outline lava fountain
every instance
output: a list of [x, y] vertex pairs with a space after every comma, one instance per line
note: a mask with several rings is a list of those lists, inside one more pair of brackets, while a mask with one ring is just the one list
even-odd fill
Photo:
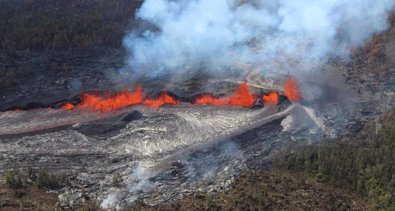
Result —
[[[70, 103], [66, 103], [58, 108], [65, 110], [71, 110], [75, 108], [82, 109], [90, 109], [95, 111], [108, 112], [135, 105], [142, 105], [157, 109], [164, 105], [177, 105], [179, 102], [174, 97], [169, 94], [164, 92], [156, 99], [147, 98], [141, 86], [136, 86], [133, 91], [123, 91], [112, 94], [101, 94], [97, 93], [93, 94], [85, 93], [81, 94], [80, 98], [80, 102], [77, 106]], [[194, 104], [201, 105], [224, 106], [231, 106], [252, 108], [258, 97], [256, 94], [251, 93], [247, 84], [248, 83], [242, 83], [235, 91], [232, 95], [225, 97], [217, 97], [210, 93], [200, 95], [191, 101]], [[284, 85], [284, 91], [285, 95], [290, 101], [295, 102], [299, 101], [302, 98], [296, 82], [293, 78], [289, 78]], [[268, 94], [262, 96], [262, 100], [265, 105], [277, 105], [279, 102], [279, 94], [276, 92], [271, 92]]]
[[296, 102], [302, 99], [302, 97], [299, 91], [299, 89], [296, 80], [294, 78], [290, 77], [286, 82], [284, 86], [284, 90], [285, 94], [290, 101], [295, 102]]

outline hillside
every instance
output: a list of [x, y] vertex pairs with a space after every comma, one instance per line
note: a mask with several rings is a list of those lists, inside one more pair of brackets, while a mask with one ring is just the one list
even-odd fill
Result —
[[33, 1], [17, 0], [4, 0], [0, 2], [0, 48], [8, 52], [18, 50], [63, 50], [72, 49], [84, 50], [101, 47], [114, 48], [120, 48], [122, 44], [122, 38], [133, 23], [133, 15], [135, 10], [141, 3], [141, 1], [115, 0], [114, 1], [96, 0], [87, 1], [77, 0], [66, 1], [58, 0], [37, 0]]
[[[283, 118], [267, 126], [261, 126], [229, 138], [237, 145], [214, 145], [209, 149], [198, 149], [193, 153], [189, 151], [184, 163], [176, 161], [170, 163], [170, 167], [159, 174], [149, 178], [151, 184], [161, 184], [167, 182], [173, 186], [159, 186], [161, 192], [171, 189], [184, 188], [184, 181], [196, 179], [190, 168], [203, 175], [213, 166], [228, 165], [239, 162], [228, 159], [224, 148], [230, 147], [231, 154], [243, 151], [241, 157], [249, 161], [237, 167], [229, 181], [234, 181], [222, 192], [215, 188], [210, 194], [199, 191], [179, 191], [180, 195], [169, 197], [161, 204], [153, 206], [145, 204], [147, 198], [140, 197], [126, 210], [395, 210], [395, 13], [389, 15], [389, 28], [385, 31], [375, 35], [362, 46], [354, 49], [348, 59], [331, 58], [322, 68], [324, 77], [315, 82], [315, 73], [305, 80], [315, 85], [321, 83], [325, 87], [316, 99], [297, 102], [288, 101], [274, 109], [278, 112], [286, 105], [302, 105], [324, 115], [316, 117], [328, 120], [328, 128], [344, 127], [337, 138], [331, 139], [327, 133], [321, 136], [309, 136], [310, 131], [295, 132], [299, 139], [284, 130]], [[34, 112], [36, 108], [59, 107], [66, 102], [80, 102], [80, 93], [107, 93], [124, 88], [129, 83], [120, 72], [125, 66], [126, 52], [122, 44], [124, 36], [137, 25], [144, 24], [133, 19], [136, 10], [142, 4], [141, 0], [0, 0], [0, 116], [4, 111], [23, 110]], [[17, 156], [2, 153], [12, 166], [14, 158], [24, 165], [20, 170], [0, 171], [5, 177], [0, 179], [0, 210], [34, 210], [75, 209], [67, 205], [60, 207], [57, 193], [65, 190], [70, 195], [83, 202], [78, 205], [80, 210], [100, 210], [96, 193], [103, 190], [102, 182], [117, 187], [140, 180], [132, 177], [132, 163], [139, 159], [151, 159], [143, 156], [120, 154], [105, 151], [114, 145], [120, 151], [136, 143], [136, 137], [150, 137], [158, 127], [158, 141], [171, 129], [189, 135], [186, 129], [177, 129], [182, 123], [189, 130], [201, 118], [215, 114], [242, 119], [242, 115], [231, 114], [232, 110], [215, 107], [216, 111], [192, 119], [204, 109], [184, 105], [172, 108], [160, 116], [159, 109], [153, 111], [143, 108], [136, 113], [122, 114], [93, 121], [79, 122], [45, 131], [0, 136], [1, 143], [5, 146], [16, 139], [14, 149], [24, 148]], [[75, 172], [81, 171], [81, 175], [68, 177], [39, 167], [32, 169], [30, 165], [46, 160], [53, 161], [52, 169], [75, 167]], [[38, 159], [53, 149], [44, 145], [50, 143], [54, 149], [59, 140], [62, 145], [60, 151], [66, 148], [76, 154], [57, 154], [58, 161], [49, 156]], [[36, 150], [34, 137], [46, 137], [47, 133], [56, 134], [43, 141], [40, 147], [49, 151], [34, 156], [27, 153]], [[120, 139], [113, 138], [114, 133], [134, 129], [130, 136], [117, 136], [125, 139], [125, 145], [120, 145]], [[184, 83], [188, 86], [200, 86], [207, 79], [203, 77]], [[97, 142], [99, 146], [107, 146], [102, 154], [85, 149], [89, 147], [96, 148]], [[351, 102], [347, 112], [342, 113], [344, 98]], [[338, 81], [332, 81], [331, 74], [339, 76], [342, 86], [336, 87]], [[353, 90], [348, 93], [336, 95], [346, 86]], [[84, 116], [75, 114], [63, 114], [64, 119]], [[209, 123], [215, 125], [220, 120], [207, 118]], [[98, 164], [103, 165], [93, 171], [85, 170]], [[227, 119], [225, 117], [219, 128], [226, 128]], [[67, 187], [72, 181], [79, 192]], [[124, 199], [133, 195], [133, 191], [126, 192]], [[95, 173], [101, 173], [101, 177], [88, 178]], [[135, 120], [140, 122], [139, 128], [132, 125]], [[182, 121], [183, 115], [193, 123]], [[256, 107], [244, 112], [257, 112]], [[160, 121], [150, 129], [146, 129], [156, 121]], [[267, 152], [255, 146], [266, 147], [267, 143]], [[172, 112], [186, 111], [172, 116]], [[286, 96], [280, 96], [280, 101], [285, 101]], [[215, 154], [220, 154], [221, 159], [215, 159]], [[164, 126], [173, 120], [177, 120], [169, 126]], [[24, 160], [18, 158], [27, 152]], [[76, 142], [69, 144], [68, 137]], [[90, 187], [98, 192], [88, 192]], [[202, 127], [202, 133], [209, 131]], [[68, 164], [67, 159], [74, 160]], [[143, 190], [137, 189], [139, 195]], [[278, 136], [282, 131], [285, 135]]]

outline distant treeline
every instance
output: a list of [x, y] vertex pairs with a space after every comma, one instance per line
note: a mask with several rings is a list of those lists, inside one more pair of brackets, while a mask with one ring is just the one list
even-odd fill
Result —
[[386, 117], [378, 135], [370, 140], [360, 139], [344, 140], [333, 143], [329, 143], [306, 146], [298, 150], [294, 153], [285, 155], [279, 160], [278, 164], [282, 167], [290, 170], [303, 171], [315, 177], [318, 181], [331, 183], [341, 188], [347, 189], [357, 193], [366, 198], [370, 199], [376, 210], [395, 210], [395, 117], [392, 115]]
[[103, 46], [115, 48], [121, 47], [122, 43], [122, 38], [133, 23], [134, 10], [141, 5], [142, 0], [38, 0], [0, 0], [0, 49], [7, 50], [22, 50], [29, 49], [33, 50], [54, 49], [86, 49], [98, 46]]

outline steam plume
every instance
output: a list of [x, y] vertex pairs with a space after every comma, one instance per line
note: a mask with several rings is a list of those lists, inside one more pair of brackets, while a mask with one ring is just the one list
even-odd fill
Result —
[[129, 51], [128, 65], [135, 73], [154, 77], [169, 74], [183, 74], [189, 71], [204, 70], [215, 75], [226, 73], [243, 73], [241, 64], [259, 68], [265, 73], [284, 73], [296, 71], [310, 71], [330, 56], [339, 56], [346, 58], [350, 48], [360, 45], [375, 33], [386, 30], [388, 12], [394, 8], [395, 1], [391, 0], [253, 0], [246, 1], [234, 0], [145, 0], [135, 16], [152, 27], [133, 30], [125, 39], [124, 44]]

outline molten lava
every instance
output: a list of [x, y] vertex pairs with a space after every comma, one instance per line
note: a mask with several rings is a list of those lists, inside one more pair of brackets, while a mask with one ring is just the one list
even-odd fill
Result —
[[[136, 86], [133, 91], [123, 91], [112, 94], [95, 94], [85, 93], [80, 95], [80, 102], [77, 106], [70, 103], [66, 103], [60, 106], [59, 109], [67, 110], [78, 109], [89, 109], [104, 112], [111, 111], [134, 105], [143, 105], [157, 109], [166, 104], [175, 105], [179, 103], [174, 97], [166, 93], [162, 93], [157, 99], [146, 98], [143, 91], [142, 87]], [[192, 103], [196, 104], [222, 106], [221, 105], [247, 107], [252, 108], [257, 98], [257, 96], [251, 93], [247, 84], [248, 83], [242, 83], [237, 89], [233, 95], [226, 97], [219, 98], [214, 96], [211, 94], [205, 94], [195, 98]], [[290, 77], [284, 85], [284, 90], [285, 94], [290, 101], [295, 102], [301, 100], [302, 97], [298, 89], [298, 85], [294, 79]], [[279, 96], [277, 92], [272, 92], [267, 95], [262, 95], [262, 100], [265, 105], [277, 105], [279, 101]]]
[[256, 96], [252, 94], [249, 90], [248, 86], [246, 83], [242, 83], [236, 91], [235, 94], [229, 97], [223, 98], [217, 98], [209, 94], [203, 95], [195, 99], [194, 102], [195, 104], [212, 105], [224, 105], [237, 106], [248, 107], [252, 107], [256, 99]]
[[197, 97], [193, 102], [194, 104], [205, 105], [226, 105], [227, 103], [225, 99], [218, 98], [210, 94], [204, 94], [204, 95]]
[[169, 104], [174, 105], [178, 103], [175, 98], [165, 93], [162, 93], [159, 98], [155, 99], [145, 99], [143, 89], [138, 85], [133, 92], [128, 91], [124, 91], [116, 93], [107, 97], [102, 97], [98, 95], [92, 94], [88, 94], [86, 93], [81, 95], [81, 103], [76, 108], [87, 108], [99, 111], [105, 112], [120, 109], [125, 107], [130, 106], [141, 104], [154, 108], [158, 108], [165, 104]]
[[272, 92], [267, 95], [263, 95], [262, 97], [262, 101], [265, 103], [263, 104], [273, 105], [277, 105], [278, 103], [278, 99], [279, 97], [277, 93], [276, 92]]
[[144, 105], [151, 107], [156, 109], [162, 106], [163, 105], [167, 104], [176, 105], [177, 103], [176, 99], [172, 96], [169, 95], [165, 93], [163, 93], [158, 97], [160, 98], [154, 99], [147, 99], [144, 101]]
[[[86, 108], [98, 111], [106, 112], [115, 110], [130, 106], [142, 104], [156, 109], [166, 104], [175, 105], [179, 102], [173, 97], [166, 93], [163, 93], [156, 99], [145, 98], [143, 90], [140, 86], [137, 86], [134, 91], [123, 91], [110, 95], [91, 94], [87, 93], [81, 95], [80, 97], [81, 103], [75, 106], [73, 104], [67, 103], [61, 106], [60, 109], [70, 110], [76, 108], [82, 109]], [[209, 105], [214, 105], [218, 106], [222, 105], [248, 107], [252, 107], [256, 100], [257, 96], [251, 93], [248, 87], [247, 83], [242, 83], [237, 89], [234, 94], [228, 97], [218, 98], [210, 94], [202, 95], [194, 99], [193, 104]], [[285, 85], [284, 88], [286, 95], [291, 101], [297, 101], [301, 99], [301, 97], [298, 91], [295, 80], [289, 79]], [[275, 91], [262, 97], [263, 103], [271, 105], [277, 105], [279, 96]]]
[[59, 107], [61, 109], [68, 110], [72, 110], [75, 106], [74, 105], [70, 103], [67, 103]]
[[293, 78], [289, 78], [286, 82], [284, 86], [284, 90], [285, 94], [290, 101], [295, 102], [296, 102], [302, 99], [302, 97], [299, 91], [297, 83]]
[[256, 99], [256, 96], [250, 93], [247, 83], [244, 83], [239, 86], [239, 87], [236, 91], [236, 92], [233, 96], [229, 97], [228, 102], [229, 100], [229, 105], [236, 106], [248, 107], [252, 107], [253, 106]]
[[125, 91], [120, 92], [113, 95], [107, 98], [103, 98], [99, 96], [90, 94], [82, 94], [81, 97], [81, 104], [78, 105], [78, 108], [89, 108], [105, 112], [114, 110], [122, 108], [129, 106], [136, 105], [142, 103], [144, 99], [143, 89], [139, 86], [137, 86], [133, 92]]

